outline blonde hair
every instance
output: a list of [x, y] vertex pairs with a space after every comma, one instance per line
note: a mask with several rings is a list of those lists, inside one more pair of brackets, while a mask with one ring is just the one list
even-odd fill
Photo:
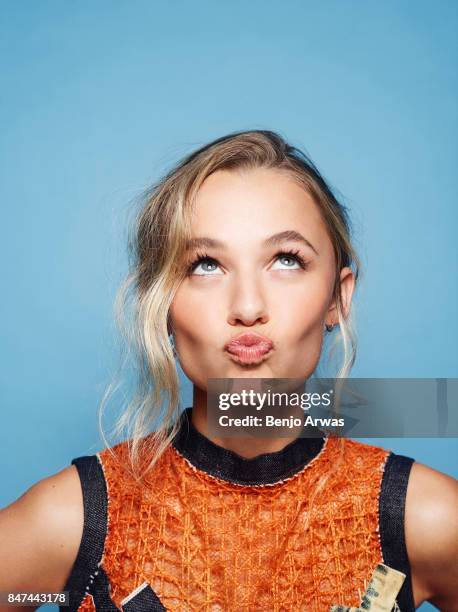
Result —
[[[126, 408], [117, 419], [111, 432], [112, 436], [123, 436], [128, 441], [131, 473], [138, 481], [152, 468], [170, 444], [178, 431], [178, 420], [181, 413], [179, 381], [174, 350], [170, 338], [171, 327], [168, 314], [175, 294], [187, 272], [183, 262], [187, 244], [191, 237], [190, 226], [191, 213], [197, 192], [206, 178], [217, 170], [232, 170], [256, 168], [281, 169], [298, 181], [313, 198], [319, 209], [334, 249], [336, 268], [334, 294], [339, 324], [334, 348], [340, 341], [343, 348], [343, 359], [336, 377], [345, 379], [353, 365], [356, 355], [356, 339], [352, 324], [351, 310], [344, 313], [340, 289], [340, 269], [351, 265], [357, 280], [360, 268], [359, 259], [351, 243], [349, 220], [345, 206], [339, 202], [313, 163], [305, 153], [287, 143], [281, 136], [272, 131], [254, 130], [233, 133], [213, 141], [180, 161], [167, 175], [145, 192], [142, 198], [142, 207], [135, 221], [130, 242], [131, 270], [120, 290], [116, 302], [117, 320], [126, 338], [127, 356], [133, 356], [137, 367], [136, 392]], [[106, 403], [114, 388], [113, 383], [107, 390], [100, 406], [99, 423], [101, 434], [106, 446], [110, 448], [111, 443], [106, 439], [102, 422]]]

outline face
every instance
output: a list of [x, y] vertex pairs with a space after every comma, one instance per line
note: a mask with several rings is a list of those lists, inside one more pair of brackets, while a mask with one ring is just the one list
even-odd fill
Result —
[[[170, 314], [176, 348], [183, 371], [198, 388], [206, 391], [208, 378], [308, 378], [316, 368], [321, 352], [325, 323], [337, 323], [337, 314], [332, 296], [335, 273], [333, 248], [317, 206], [307, 192], [285, 172], [271, 169], [253, 169], [241, 171], [218, 171], [208, 177], [198, 192], [191, 223], [193, 245], [188, 254], [190, 265], [188, 275], [180, 286], [171, 307]], [[344, 268], [341, 272], [344, 305], [348, 308], [355, 278], [349, 268]], [[252, 333], [262, 336], [258, 345], [247, 347], [253, 341], [246, 337], [243, 345], [229, 341], [242, 333]], [[203, 242], [198, 249], [197, 240]]]

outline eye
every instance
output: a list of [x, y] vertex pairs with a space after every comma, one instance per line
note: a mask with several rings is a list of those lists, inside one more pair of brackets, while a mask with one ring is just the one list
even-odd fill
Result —
[[[219, 264], [217, 260], [205, 254], [197, 254], [194, 260], [188, 265], [187, 275], [206, 276], [221, 274], [218, 272]], [[282, 264], [271, 269], [289, 270], [306, 269], [308, 264], [299, 253], [298, 251], [283, 251], [276, 254], [275, 258], [276, 260], [274, 266], [278, 263]]]
[[218, 274], [217, 270], [218, 264], [216, 260], [208, 256], [202, 255], [196, 258], [190, 265], [188, 269], [188, 275], [213, 275]]
[[305, 261], [299, 254], [299, 252], [293, 251], [288, 251], [286, 252], [281, 252], [276, 255], [276, 261], [274, 265], [279, 262], [282, 264], [280, 267], [274, 267], [271, 269], [289, 269], [293, 270], [298, 269], [304, 269], [308, 266]]

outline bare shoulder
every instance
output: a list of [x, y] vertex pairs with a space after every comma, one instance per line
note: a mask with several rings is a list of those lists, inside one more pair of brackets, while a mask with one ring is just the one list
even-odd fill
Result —
[[18, 590], [39, 591], [56, 591], [63, 590], [76, 558], [81, 540], [84, 522], [83, 500], [80, 480], [76, 467], [72, 465], [59, 472], [36, 483], [14, 502], [0, 511], [0, 591]]
[[425, 465], [415, 462], [412, 466], [406, 497], [405, 520], [406, 544], [411, 567], [414, 592], [416, 602], [430, 601], [441, 609], [450, 610], [455, 594], [452, 590], [458, 579], [457, 555], [458, 527], [457, 513], [458, 501], [458, 485], [455, 479]]

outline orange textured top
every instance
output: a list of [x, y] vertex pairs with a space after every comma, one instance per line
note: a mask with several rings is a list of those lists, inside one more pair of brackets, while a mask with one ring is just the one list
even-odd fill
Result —
[[[389, 451], [347, 439], [327, 438], [312, 458], [292, 474], [272, 483], [247, 485], [216, 476], [197, 466], [172, 445], [168, 448], [147, 478], [144, 486], [139, 486], [122, 467], [128, 463], [126, 442], [113, 446], [118, 462], [105, 449], [96, 455], [103, 471], [107, 494], [107, 530], [99, 569], [108, 580], [112, 607], [102, 609], [229, 612], [234, 611], [289, 611], [326, 612], [333, 603], [358, 607], [375, 566], [383, 560], [379, 529], [379, 500], [382, 478]], [[148, 583], [158, 601], [158, 607], [129, 607], [125, 601], [140, 591]], [[88, 592], [77, 609], [81, 611], [99, 610], [92, 594]], [[206, 441], [212, 453], [226, 453], [225, 457], [233, 453]], [[327, 480], [317, 494], [317, 486], [327, 474]], [[270, 455], [285, 456], [284, 451]]]

